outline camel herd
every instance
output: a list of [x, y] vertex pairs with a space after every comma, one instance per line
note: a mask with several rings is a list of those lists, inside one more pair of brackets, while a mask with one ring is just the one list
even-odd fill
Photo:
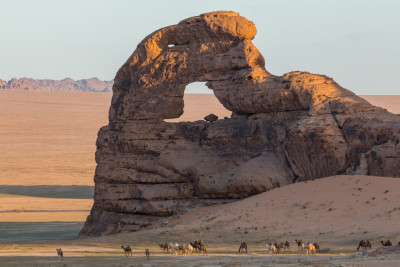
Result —
[[[307, 255], [308, 254], [315, 254], [320, 252], [320, 246], [315, 241], [314, 243], [308, 242], [306, 246], [303, 241], [295, 239], [295, 241], [298, 247], [298, 250], [304, 251], [305, 250]], [[272, 254], [276, 253], [281, 252], [291, 251], [289, 242], [287, 240], [284, 242], [279, 242], [281, 243], [276, 242], [272, 243], [268, 243], [266, 244], [267, 250], [268, 251]]]
[[[170, 243], [164, 242], [158, 243], [159, 246], [164, 253], [170, 253], [170, 252], [174, 255], [183, 255], [197, 253], [203, 255], [207, 255], [207, 248], [202, 240], [196, 241], [187, 244], [181, 244], [169, 242]], [[306, 251], [306, 254], [313, 254], [320, 253], [320, 248], [319, 244], [310, 242], [305, 243], [301, 240], [294, 240], [297, 245], [298, 250], [302, 251]], [[272, 242], [266, 244], [267, 251], [273, 254], [281, 252], [291, 251], [290, 245], [287, 240], [284, 242], [277, 243], [279, 242], [270, 243]], [[360, 248], [364, 251], [368, 249], [373, 249], [370, 241], [361, 240], [357, 248], [358, 252]], [[132, 256], [132, 249], [130, 245], [124, 246], [122, 245], [121, 247], [124, 251], [125, 257]], [[239, 247], [238, 252], [248, 253], [248, 246], [246, 242], [242, 242]], [[61, 248], [56, 249], [58, 257], [60, 257], [62, 262], [64, 254]], [[390, 240], [385, 241], [379, 241], [384, 246], [393, 246]], [[150, 250], [145, 248], [145, 254], [148, 260], [150, 259]], [[396, 246], [400, 246], [400, 242], [398, 242]]]
[[186, 245], [187, 244], [180, 244], [176, 243], [174, 244], [171, 242], [167, 243], [167, 242], [158, 243], [160, 247], [164, 253], [169, 253], [170, 250], [174, 255], [183, 255], [191, 253], [198, 253], [203, 255], [207, 255], [207, 248], [202, 240], [197, 241], [197, 240], [193, 242]]
[[[368, 241], [361, 240], [359, 243], [358, 248], [357, 246], [357, 251], [361, 248], [364, 252], [367, 248], [372, 249], [372, 247], [371, 243], [367, 240]], [[390, 240], [386, 240], [388, 241], [383, 242], [385, 241], [381, 241], [379, 242], [383, 245], [381, 246], [392, 246], [392, 244]], [[397, 245], [400, 246], [400, 240]]]

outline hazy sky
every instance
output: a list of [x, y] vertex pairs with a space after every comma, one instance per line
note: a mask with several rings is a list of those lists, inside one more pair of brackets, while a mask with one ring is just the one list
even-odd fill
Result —
[[298, 70], [327, 75], [335, 79], [340, 85], [359, 94], [400, 94], [400, 0], [394, 0], [290, 0], [259, 1], [245, 0], [202, 0], [198, 1], [182, 0], [147, 1], [101, 0], [0, 0], [0, 79], [7, 80], [13, 77], [23, 77], [61, 79], [68, 77], [75, 79], [98, 77], [103, 80], [113, 79], [118, 69], [132, 53], [140, 41], [146, 36], [159, 28], [177, 23], [186, 18], [206, 12], [220, 10], [230, 10], [238, 12], [256, 24], [258, 33], [253, 41], [265, 58], [267, 71], [279, 75], [291, 71]]

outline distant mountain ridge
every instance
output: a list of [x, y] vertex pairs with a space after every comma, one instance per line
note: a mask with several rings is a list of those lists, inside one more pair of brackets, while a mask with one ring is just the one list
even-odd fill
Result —
[[62, 80], [40, 79], [34, 79], [24, 77], [19, 79], [13, 77], [10, 81], [5, 81], [0, 79], [0, 89], [11, 89], [35, 91], [68, 91], [91, 92], [111, 92], [113, 84], [113, 80], [109, 81], [101, 81], [96, 77], [88, 79], [82, 79], [76, 81], [70, 78], [66, 78]]

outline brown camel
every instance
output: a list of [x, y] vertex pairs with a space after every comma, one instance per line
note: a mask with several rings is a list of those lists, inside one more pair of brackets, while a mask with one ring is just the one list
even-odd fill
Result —
[[168, 243], [164, 242], [160, 243], [159, 244], [160, 248], [162, 249], [164, 253], [167, 252], [168, 254], [169, 250], [169, 246]]
[[200, 253], [201, 251], [202, 255], [208, 255], [207, 250], [207, 248], [204, 244], [202, 240], [200, 240], [199, 243], [198, 249]]
[[288, 241], [286, 239], [284, 246], [284, 248], [285, 252], [287, 248], [290, 252], [290, 246]]
[[204, 245], [200, 245], [199, 250], [201, 253], [202, 251], [202, 255], [208, 255], [207, 251], [207, 247]]
[[192, 246], [195, 251], [196, 252], [204, 254], [202, 255], [206, 254], [207, 256], [207, 250], [206, 246], [205, 246], [203, 241], [201, 240], [197, 241], [197, 240], [192, 243], [188, 243]]
[[314, 243], [313, 244], [315, 248], [315, 252], [320, 253], [320, 248], [319, 244], [317, 244], [316, 242]]
[[58, 255], [61, 259], [62, 262], [63, 260], [63, 252], [61, 248], [57, 249], [56, 250]]
[[295, 239], [296, 244], [297, 242], [298, 248], [299, 249], [303, 250], [304, 248], [304, 244], [301, 239], [299, 240]]
[[182, 245], [178, 245], [179, 250], [179, 254], [182, 255], [182, 254], [186, 254], [187, 251], [184, 244]]
[[246, 252], [247, 254], [247, 246], [246, 242], [242, 242], [240, 245], [238, 252], [240, 253], [241, 252]]
[[359, 242], [359, 246], [357, 248], [357, 252], [361, 247], [364, 250], [368, 249], [366, 248], [369, 247], [367, 248], [372, 249], [372, 247], [371, 243], [367, 240], [367, 241], [362, 240]]
[[189, 245], [191, 245], [193, 249], [193, 251], [197, 253], [198, 251], [198, 242], [196, 241], [192, 243], [189, 243]]
[[146, 254], [148, 261], [150, 257], [150, 253], [149, 249], [145, 249], [145, 256]]
[[391, 244], [390, 240], [385, 241], [387, 242], [379, 241], [381, 242], [383, 246], [392, 246], [392, 242]]
[[128, 257], [130, 253], [131, 257], [132, 255], [132, 250], [130, 246], [128, 244], [126, 247], [122, 246], [121, 247], [124, 251], [126, 257]]

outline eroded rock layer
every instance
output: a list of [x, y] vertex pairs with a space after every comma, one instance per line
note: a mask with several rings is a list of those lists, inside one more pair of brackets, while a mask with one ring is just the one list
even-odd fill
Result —
[[[160, 29], [145, 38], [116, 75], [108, 125], [100, 129], [97, 141], [94, 205], [80, 236], [107, 234], [138, 230], [166, 217], [201, 206], [232, 201], [295, 182], [346, 173], [358, 173], [382, 176], [400, 177], [400, 117], [371, 104], [340, 86], [329, 77], [302, 72], [293, 72], [280, 76], [271, 75], [265, 69], [264, 59], [251, 41], [256, 33], [255, 25], [237, 13], [224, 11], [204, 14], [184, 20], [175, 25]], [[205, 121], [170, 123], [163, 120], [178, 117], [183, 113], [183, 96], [186, 85], [195, 81], [207, 81], [207, 85], [223, 105], [232, 112], [231, 118], [209, 123]]]

